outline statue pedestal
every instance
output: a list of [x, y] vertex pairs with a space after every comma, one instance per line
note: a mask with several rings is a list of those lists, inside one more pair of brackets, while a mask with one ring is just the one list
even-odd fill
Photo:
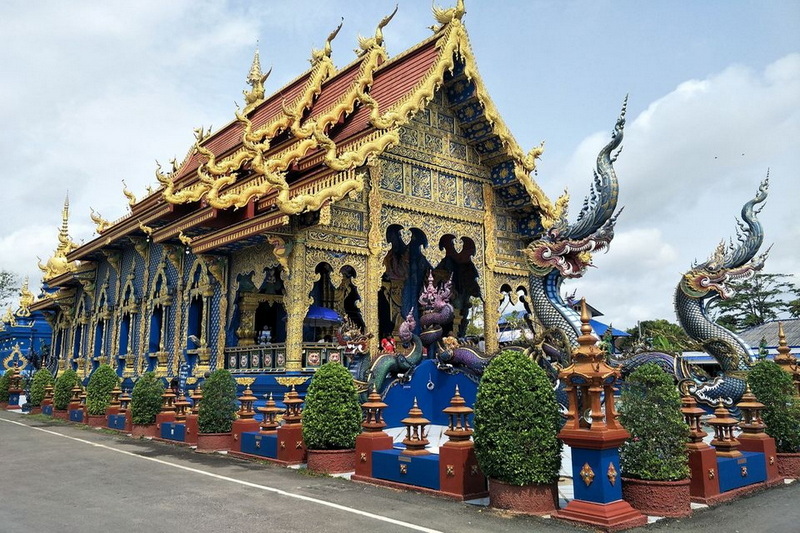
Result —
[[285, 424], [277, 429], [277, 438], [278, 442], [277, 451], [277, 459], [287, 464], [301, 464], [305, 462], [306, 458], [306, 450], [303, 439], [302, 432], [302, 424]]
[[485, 477], [479, 470], [474, 448], [471, 441], [457, 444], [449, 440], [439, 448], [439, 465], [440, 491], [459, 499], [469, 500], [488, 496], [487, 481]]
[[356, 453], [355, 477], [369, 478], [373, 477], [372, 472], [372, 452], [378, 450], [384, 450], [393, 448], [393, 441], [392, 437], [382, 431], [377, 432], [363, 432], [357, 436], [355, 445]]
[[690, 486], [690, 495], [693, 502], [707, 504], [714, 501], [714, 499], [720, 495], [720, 491], [717, 467], [717, 458], [715, 450], [709, 446], [705, 446], [693, 449], [689, 448]]
[[749, 452], [756, 452], [764, 454], [764, 458], [766, 470], [766, 482], [767, 486], [778, 484], [783, 481], [783, 477], [779, 473], [778, 466], [776, 446], [774, 439], [763, 433], [756, 436], [752, 436], [744, 434], [739, 435], [738, 439], [740, 443], [739, 450]]

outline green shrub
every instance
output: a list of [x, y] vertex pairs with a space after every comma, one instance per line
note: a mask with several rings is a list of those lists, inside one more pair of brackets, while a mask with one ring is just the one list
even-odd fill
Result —
[[63, 410], [67, 409], [72, 396], [72, 390], [78, 382], [78, 374], [72, 369], [67, 369], [59, 375], [55, 382], [54, 393], [54, 409]]
[[760, 361], [748, 374], [748, 382], [757, 399], [765, 406], [762, 415], [763, 420], [766, 425], [766, 432], [775, 439], [777, 451], [783, 453], [793, 453], [800, 452], [800, 402], [794, 395], [794, 388], [791, 375], [781, 369], [779, 365], [771, 361]]
[[198, 416], [198, 425], [200, 433], [227, 433], [231, 431], [232, 424], [236, 417], [237, 406], [236, 387], [236, 382], [230, 372], [224, 369], [220, 369], [213, 372], [205, 381], [203, 388], [203, 398], [200, 404]]
[[361, 429], [362, 413], [352, 375], [345, 367], [337, 363], [326, 363], [319, 368], [314, 375], [308, 388], [302, 415], [303, 427], [303, 438], [307, 448], [318, 450], [337, 450], [354, 448], [356, 439]]
[[554, 392], [544, 371], [524, 354], [516, 351], [503, 351], [492, 360], [484, 372], [479, 385], [474, 410], [474, 442], [477, 460], [482, 471], [487, 477], [518, 486], [557, 482], [561, 461], [561, 442], [556, 437], [561, 425], [560, 413]]
[[160, 412], [162, 404], [162, 395], [165, 389], [162, 380], [156, 376], [154, 372], [147, 372], [141, 376], [134, 385], [131, 396], [131, 419], [133, 424], [143, 425], [155, 423], [156, 415]]
[[689, 429], [685, 423], [680, 410], [681, 404], [680, 394], [674, 384], [673, 379], [654, 363], [648, 363], [640, 367], [629, 375], [623, 387], [620, 402], [620, 422], [632, 435], [620, 450], [620, 464], [623, 475], [630, 478], [659, 481], [670, 481], [686, 479], [689, 475], [687, 444]]
[[110, 403], [111, 397], [111, 392], [119, 383], [119, 379], [114, 370], [109, 365], [105, 364], [100, 366], [91, 374], [87, 388], [87, 411], [89, 415], [104, 415]]
[[2, 376], [0, 376], [0, 402], [7, 403], [10, 398], [10, 394], [9, 390], [10, 386], [10, 380], [11, 370], [6, 370]]
[[34, 373], [34, 374], [31, 386], [29, 402], [34, 407], [40, 407], [45, 396], [45, 388], [49, 385], [53, 385], [53, 377], [50, 371], [46, 368], [41, 368]]

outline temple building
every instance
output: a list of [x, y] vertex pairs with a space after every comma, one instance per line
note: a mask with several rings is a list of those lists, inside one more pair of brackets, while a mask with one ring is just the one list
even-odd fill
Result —
[[69, 205], [65, 203], [58, 247], [42, 268], [46, 295], [30, 307], [52, 315], [52, 353], [59, 369], [75, 368], [83, 378], [101, 363], [112, 364], [121, 376], [133, 378], [150, 369], [167, 378], [183, 370], [195, 378], [221, 366], [238, 373], [272, 374], [311, 371], [327, 360], [344, 360], [348, 351], [335, 341], [338, 317], [363, 334], [361, 349], [374, 357], [382, 351], [380, 340], [396, 338], [409, 316], [419, 332], [420, 312], [418, 298], [428, 284], [439, 287], [449, 282], [454, 318], [442, 326], [446, 335], [463, 337], [475, 297], [483, 301], [486, 352], [496, 352], [499, 301], [528, 291], [529, 270], [521, 248], [559, 220], [564, 203], [549, 200], [532, 177], [542, 145], [526, 152], [517, 144], [490, 98], [478, 72], [462, 17], [463, 8], [435, 9], [438, 24], [432, 37], [389, 59], [381, 32], [394, 13], [384, 18], [370, 38], [359, 37], [357, 58], [340, 69], [331, 60], [332, 43], [340, 28], [331, 33], [322, 48], [311, 52], [311, 68], [269, 95], [256, 51], [247, 82], [244, 107], [237, 110], [232, 121], [217, 131], [195, 130], [196, 141], [182, 161], [174, 160], [169, 170], [156, 169], [157, 184], [142, 199], [125, 189], [130, 212], [113, 223], [92, 212], [98, 236], [79, 246], [69, 238]]
[[50, 351], [52, 330], [45, 313], [41, 311], [31, 311], [30, 307], [35, 303], [35, 297], [29, 288], [26, 278], [19, 292], [19, 303], [15, 311], [10, 305], [0, 319], [0, 376], [13, 367], [23, 371], [31, 371], [47, 363]]

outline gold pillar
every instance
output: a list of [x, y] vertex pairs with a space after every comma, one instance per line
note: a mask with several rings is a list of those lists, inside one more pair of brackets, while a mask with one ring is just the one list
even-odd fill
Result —
[[369, 340], [368, 350], [372, 357], [376, 357], [379, 352], [379, 334], [378, 295], [381, 285], [381, 280], [384, 270], [383, 260], [386, 254], [385, 229], [381, 225], [381, 219], [382, 201], [379, 189], [381, 167], [378, 163], [369, 167], [369, 173], [370, 177], [368, 199], [368, 218], [369, 222], [368, 241], [369, 254], [367, 258], [366, 269], [365, 292], [362, 296], [365, 304], [362, 308], [366, 329], [365, 333], [374, 333]]
[[241, 315], [239, 328], [235, 331], [238, 337], [238, 346], [248, 346], [254, 344], [256, 335], [255, 327], [256, 311], [261, 301], [260, 294], [256, 293], [244, 293], [239, 296], [239, 308]]
[[483, 187], [485, 205], [484, 209], [484, 244], [485, 248], [484, 259], [485, 264], [483, 285], [484, 291], [483, 297], [484, 307], [484, 333], [486, 353], [496, 353], [499, 348], [499, 343], [497, 331], [497, 326], [499, 319], [499, 307], [497, 301], [499, 291], [496, 285], [494, 270], [496, 266], [496, 221], [494, 213], [494, 191], [491, 184], [485, 183]]
[[305, 267], [306, 251], [305, 238], [295, 239], [289, 258], [290, 270], [288, 274], [288, 280], [284, 279], [286, 286], [285, 304], [287, 315], [286, 360], [286, 371], [300, 371], [302, 367], [302, 336], [303, 322], [312, 301], [308, 296], [309, 291], [306, 285], [306, 271]]

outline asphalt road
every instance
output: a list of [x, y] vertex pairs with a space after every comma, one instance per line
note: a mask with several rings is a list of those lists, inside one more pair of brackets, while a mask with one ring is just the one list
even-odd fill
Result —
[[[241, 461], [218, 454], [205, 455], [183, 448], [15, 414], [0, 412], [0, 533], [141, 531], [158, 532], [327, 532], [344, 533], [354, 531], [387, 532], [429, 531], [456, 532], [559, 532], [580, 530], [552, 520], [508, 514], [419, 494], [371, 486], [272, 465]], [[694, 514], [691, 519], [663, 521], [649, 526], [646, 530], [677, 531], [706, 531], [795, 532], [800, 530], [800, 482]]]

